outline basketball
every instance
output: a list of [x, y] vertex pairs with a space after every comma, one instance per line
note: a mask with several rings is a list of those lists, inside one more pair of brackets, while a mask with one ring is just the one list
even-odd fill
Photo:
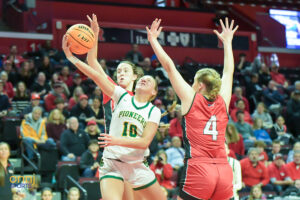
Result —
[[67, 32], [68, 38], [68, 44], [69, 42], [71, 52], [72, 52], [79, 55], [85, 54], [93, 47], [95, 40], [95, 38], [93, 30], [88, 26], [84, 24], [75, 24], [69, 28]]

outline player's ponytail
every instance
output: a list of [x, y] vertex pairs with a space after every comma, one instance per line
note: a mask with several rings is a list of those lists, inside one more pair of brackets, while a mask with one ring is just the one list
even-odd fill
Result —
[[211, 100], [215, 100], [217, 97], [220, 91], [221, 85], [221, 80], [220, 75], [216, 70], [208, 68], [206, 68], [199, 70], [196, 74], [196, 79], [198, 82], [198, 83], [202, 82], [206, 87], [207, 97]]

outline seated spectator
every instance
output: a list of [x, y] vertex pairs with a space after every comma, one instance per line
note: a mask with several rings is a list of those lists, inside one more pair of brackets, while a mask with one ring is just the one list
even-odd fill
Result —
[[44, 55], [42, 58], [42, 62], [37, 66], [39, 72], [43, 72], [46, 76], [46, 79], [49, 80], [50, 80], [51, 76], [52, 75], [54, 71], [54, 67], [50, 60], [49, 56], [48, 55]]
[[256, 148], [250, 148], [248, 151], [248, 158], [245, 158], [240, 161], [242, 172], [242, 178], [243, 184], [246, 187], [242, 189], [242, 191], [248, 192], [252, 186], [262, 186], [263, 190], [267, 190], [272, 191], [272, 186], [268, 184], [269, 182], [269, 175], [266, 167], [263, 162], [259, 162], [259, 150]]
[[272, 79], [270, 75], [270, 71], [268, 67], [265, 63], [262, 63], [261, 66], [259, 73], [259, 82], [261, 86], [262, 84], [263, 88], [267, 88], [268, 85], [271, 80]]
[[69, 111], [66, 109], [65, 104], [66, 104], [64, 99], [60, 97], [59, 97], [57, 98], [56, 98], [54, 102], [56, 109], [57, 109], [63, 114], [65, 118], [68, 118], [69, 116]]
[[78, 86], [74, 89], [73, 94], [73, 96], [69, 99], [68, 108], [69, 112], [79, 101], [80, 96], [84, 94], [83, 89], [79, 86]]
[[61, 70], [59, 78], [61, 80], [69, 87], [71, 87], [73, 84], [73, 79], [71, 75], [70, 76], [70, 71], [68, 66], [64, 66]]
[[248, 100], [243, 96], [242, 92], [242, 88], [238, 86], [234, 88], [234, 94], [232, 95], [229, 107], [230, 112], [234, 109], [235, 109], [237, 104], [237, 100], [243, 100], [244, 104], [244, 109], [249, 112], [250, 111], [249, 104]]
[[101, 106], [101, 98], [96, 96], [93, 99], [91, 107], [92, 112], [92, 116], [95, 118], [93, 120], [96, 122], [99, 128], [103, 133], [104, 131], [104, 124], [105, 126], [104, 115], [103, 110]]
[[46, 187], [42, 189], [41, 194], [41, 199], [44, 200], [52, 200], [53, 198], [53, 196], [52, 189], [48, 187]]
[[238, 133], [236, 128], [235, 128], [234, 124], [228, 123], [226, 129], [226, 141], [228, 145], [229, 149], [233, 150], [234, 152], [237, 156], [237, 158], [241, 158], [245, 155], [245, 151], [243, 139], [242, 135]]
[[175, 183], [172, 181], [171, 180], [173, 174], [173, 170], [172, 166], [166, 161], [168, 160], [166, 152], [164, 150], [160, 150], [156, 155], [154, 159], [152, 165], [151, 163], [150, 168], [154, 173], [159, 184], [165, 188], [169, 190], [173, 189], [175, 187]]
[[294, 139], [292, 135], [288, 133], [287, 132], [287, 128], [285, 124], [285, 120], [284, 120], [283, 116], [278, 116], [276, 120], [276, 123], [274, 124], [272, 130], [271, 128], [270, 136], [272, 140], [277, 140], [281, 141], [282, 146], [283, 145], [287, 145], [292, 143]]
[[61, 141], [60, 146], [62, 154], [62, 160], [65, 161], [75, 161], [77, 157], [82, 155], [84, 151], [88, 148], [89, 137], [87, 133], [80, 129], [78, 129], [79, 127], [79, 123], [76, 117], [70, 117], [72, 118], [68, 119], [67, 125], [68, 129], [67, 129], [61, 134], [60, 143]]
[[287, 159], [287, 163], [293, 162], [294, 160], [294, 152], [296, 151], [300, 151], [300, 142], [296, 142], [293, 147], [293, 149], [289, 151]]
[[286, 80], [285, 76], [282, 74], [278, 72], [279, 66], [280, 65], [278, 65], [274, 63], [273, 65], [272, 63], [271, 70], [270, 74], [272, 79], [272, 80], [276, 82], [279, 86], [280, 85], [284, 87], [287, 87], [288, 86], [288, 82]]
[[300, 151], [294, 151], [294, 161], [289, 163], [285, 165], [286, 170], [288, 174], [288, 177], [292, 179], [294, 181], [298, 179], [300, 179]]
[[46, 95], [45, 98], [45, 106], [47, 113], [56, 107], [55, 102], [56, 98], [61, 97], [66, 103], [67, 98], [63, 92], [64, 92], [64, 90], [62, 84], [59, 82], [58, 82], [53, 85], [53, 90]]
[[100, 151], [99, 150], [98, 140], [92, 139], [89, 142], [88, 149], [81, 155], [80, 164], [80, 169], [84, 170], [82, 176], [85, 177], [95, 177], [96, 172], [100, 166], [99, 164], [102, 158], [102, 152]]
[[[57, 73], [53, 73], [49, 84], [50, 84], [51, 89], [54, 90], [54, 88], [57, 86], [55, 85], [59, 83], [62, 88], [62, 93], [67, 97], [71, 96], [69, 95], [74, 93], [69, 93], [71, 92], [70, 91], [70, 90], [66, 84], [60, 80], [59, 79], [59, 74]], [[71, 91], [73, 92], [73, 90]]]
[[19, 81], [23, 82], [26, 86], [27, 88], [31, 88], [31, 86], [34, 81], [34, 74], [31, 72], [29, 63], [30, 62], [26, 61], [22, 63], [22, 66], [18, 74], [18, 81]]
[[85, 132], [89, 135], [90, 139], [97, 140], [99, 139], [97, 138], [101, 136], [100, 135], [101, 132], [98, 126], [97, 125], [96, 121], [92, 120], [90, 120], [90, 122], [89, 120], [85, 129]]
[[24, 82], [19, 82], [16, 89], [16, 93], [13, 99], [11, 100], [14, 101], [30, 101], [30, 98], [29, 93]]
[[[287, 115], [290, 129], [293, 135], [300, 138], [300, 117], [300, 90], [295, 90], [292, 94], [290, 99], [287, 104]], [[300, 85], [300, 82], [299, 83]]]
[[244, 112], [242, 111], [238, 111], [236, 114], [237, 120], [238, 120], [235, 124], [235, 126], [240, 134], [242, 135], [244, 142], [245, 148], [247, 149], [252, 146], [253, 146], [254, 142], [257, 139], [254, 136], [252, 128], [250, 124], [245, 122], [244, 119]]
[[254, 147], [258, 149], [259, 153], [259, 156], [258, 161], [261, 161], [265, 163], [269, 159], [267, 153], [265, 152], [266, 144], [262, 141], [255, 141], [254, 143]]
[[33, 147], [31, 148], [36, 148], [36, 146], [46, 149], [50, 149], [55, 147], [56, 145], [53, 139], [48, 137], [46, 130], [46, 121], [41, 117], [42, 115], [42, 108], [37, 106], [33, 110], [26, 118], [22, 120], [21, 128], [21, 132], [23, 143], [25, 144], [25, 148], [29, 159], [33, 159], [34, 155], [33, 151], [29, 146]]
[[158, 148], [161, 149], [168, 149], [171, 145], [171, 138], [168, 133], [169, 127], [170, 125], [168, 124], [160, 123], [156, 134], [156, 138], [158, 142]]
[[128, 52], [126, 53], [125, 58], [126, 59], [136, 64], [138, 64], [144, 60], [142, 59], [144, 59], [142, 54], [141, 53], [140, 51], [139, 53], [138, 44], [132, 44], [132, 49]]
[[12, 63], [13, 62], [6, 60], [8, 61], [4, 61], [3, 66], [4, 71], [8, 74], [8, 82], [11, 82], [13, 86], [14, 85], [17, 83], [17, 74], [13, 68]]
[[286, 168], [284, 167], [285, 163], [283, 159], [283, 158], [282, 154], [278, 153], [279, 154], [274, 154], [273, 159], [274, 160], [269, 166], [268, 164], [268, 169], [270, 180], [270, 181], [278, 195], [280, 195], [283, 190], [284, 190], [286, 186], [290, 185], [294, 182], [289, 178], [287, 176]]
[[287, 188], [285, 192], [284, 192], [282, 196], [298, 197], [300, 196], [300, 179], [298, 179], [294, 181], [294, 185], [289, 187], [290, 188]]
[[10, 153], [10, 148], [8, 144], [4, 142], [0, 142], [0, 199], [3, 200], [8, 200], [12, 199], [12, 190], [10, 178], [14, 175], [13, 167], [9, 161]]
[[84, 128], [86, 124], [86, 122], [91, 121], [89, 120], [93, 119], [93, 112], [89, 105], [88, 104], [88, 96], [84, 94], [82, 95], [81, 95], [79, 99], [79, 103], [78, 103], [71, 109], [70, 114], [72, 116], [78, 117], [77, 118], [79, 122], [80, 128]]
[[168, 75], [165, 69], [161, 66], [159, 62], [158, 63], [158, 64], [156, 68], [155, 69], [155, 74], [156, 74], [155, 78], [159, 86], [170, 86], [170, 83]]
[[185, 152], [183, 148], [181, 146], [181, 141], [179, 137], [175, 136], [172, 139], [172, 146], [165, 151], [168, 158], [168, 163], [176, 170], [177, 170], [182, 166], [184, 165], [184, 158]]
[[58, 142], [60, 139], [61, 135], [66, 128], [65, 122], [65, 118], [61, 112], [57, 109], [53, 109], [50, 113], [49, 117], [48, 118], [46, 127], [47, 133], [49, 138], [51, 138], [56, 142]]
[[268, 154], [269, 161], [273, 161], [273, 156], [276, 154], [280, 153], [281, 147], [280, 141], [278, 140], [274, 140], [272, 143], [272, 149]]
[[273, 121], [271, 116], [268, 112], [266, 108], [264, 103], [263, 102], [259, 102], [261, 103], [258, 103], [257, 108], [252, 115], [253, 120], [256, 120], [254, 119], [258, 118], [262, 119], [263, 123], [263, 127], [264, 129], [268, 129], [272, 128], [273, 124]]
[[8, 75], [6, 71], [2, 71], [1, 74], [1, 79], [4, 85], [4, 87], [3, 92], [7, 94], [7, 95], [11, 100], [14, 96], [14, 89], [12, 83], [8, 81]]
[[239, 56], [239, 60], [236, 66], [236, 68], [237, 72], [241, 72], [245, 70], [245, 68], [250, 67], [251, 65], [251, 63], [246, 60], [246, 54], [244, 53], [240, 53]]
[[280, 106], [283, 102], [284, 104], [284, 96], [278, 92], [276, 84], [276, 82], [272, 80], [268, 83], [268, 88], [265, 88], [263, 92], [264, 102], [266, 106], [270, 109], [276, 109], [276, 106]]
[[[0, 119], [5, 116], [7, 115], [8, 109], [12, 108], [11, 107], [11, 103], [10, 105], [9, 99], [7, 95], [3, 93], [3, 89], [4, 85], [1, 79], [0, 81]], [[1, 122], [0, 125], [1, 127]]]
[[46, 77], [44, 72], [39, 72], [37, 77], [36, 81], [32, 84], [31, 91], [32, 92], [36, 93], [40, 95], [43, 100], [45, 96], [45, 95], [49, 93], [51, 91], [51, 87], [50, 86], [46, 81]]
[[267, 197], [262, 193], [262, 189], [261, 186], [258, 186], [256, 185], [252, 187], [250, 193], [248, 200], [267, 200]]
[[268, 132], [264, 129], [263, 128], [263, 122], [261, 118], [256, 118], [254, 121], [253, 129], [255, 138], [257, 139], [255, 140], [259, 140], [264, 142], [268, 145], [272, 144], [272, 141]]
[[155, 75], [155, 70], [153, 69], [151, 65], [151, 61], [149, 57], [148, 57], [144, 58], [144, 60], [142, 64], [141, 62], [142, 69], [143, 67], [144, 73], [145, 75], [149, 75], [155, 77], [156, 73]]
[[[166, 91], [165, 94], [165, 95], [162, 101], [164, 106], [166, 107], [164, 108], [168, 108], [168, 106], [172, 105], [175, 100], [177, 102], [178, 100], [177, 96], [173, 88], [174, 87], [169, 86]], [[177, 104], [179, 104], [178, 102]]]
[[230, 153], [227, 143], [225, 143], [225, 149], [228, 156], [227, 159], [232, 169], [233, 173], [233, 198], [235, 199], [239, 199], [238, 191], [242, 188], [242, 181], [241, 166], [239, 161], [229, 156], [229, 151]]
[[233, 121], [236, 122], [237, 122], [237, 119], [236, 115], [237, 111], [242, 111], [244, 114], [244, 121], [252, 125], [253, 123], [251, 116], [249, 112], [245, 110], [245, 104], [243, 100], [237, 100], [236, 102], [236, 106], [230, 113], [230, 115]]
[[[163, 104], [162, 105], [162, 101], [160, 99], [156, 99], [154, 102], [154, 105], [158, 107], [160, 109], [161, 113], [164, 113], [166, 111]], [[162, 118], [161, 116], [161, 121], [159, 122], [162, 122], [166, 124], [170, 123], [169, 122], [168, 116], [163, 116]]]
[[89, 105], [92, 105], [94, 97], [95, 98], [96, 97], [100, 99], [102, 103], [102, 91], [101, 90], [97, 85], [94, 89], [93, 93], [90, 97], [89, 101]]
[[76, 187], [71, 187], [69, 190], [67, 198], [67, 200], [79, 200], [80, 198], [80, 192], [78, 188]]
[[262, 97], [262, 93], [263, 89], [261, 85], [259, 83], [259, 75], [256, 73], [252, 73], [251, 76], [250, 82], [246, 83], [246, 89], [247, 99], [252, 100], [250, 104], [250, 107], [252, 111], [254, 106], [255, 108], [255, 103], [259, 101], [260, 101], [261, 97]]
[[40, 96], [38, 94], [34, 93], [31, 94], [31, 99], [30, 103], [32, 103], [22, 111], [22, 115], [26, 115], [32, 112], [33, 108], [37, 106], [40, 106]]
[[183, 136], [182, 125], [181, 127], [182, 117], [183, 119], [181, 112], [181, 106], [179, 105], [178, 104], [175, 108], [175, 118], [170, 121], [170, 125], [169, 132], [170, 137], [172, 137], [176, 136], [180, 138], [182, 141]]
[[10, 52], [9, 54], [5, 56], [4, 61], [5, 61], [9, 60], [8, 61], [12, 62], [13, 66], [13, 67], [18, 68], [20, 67], [20, 64], [24, 62], [24, 58], [18, 53], [18, 49], [17, 45], [14, 44], [10, 46]]
[[80, 86], [83, 90], [84, 93], [87, 93], [88, 90], [84, 84], [82, 80], [82, 76], [81, 78], [80, 74], [76, 73], [73, 77], [73, 84], [69, 89], [70, 93], [73, 94], [76, 87]]

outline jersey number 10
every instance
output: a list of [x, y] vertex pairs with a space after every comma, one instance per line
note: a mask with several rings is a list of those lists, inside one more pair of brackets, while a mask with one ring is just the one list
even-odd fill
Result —
[[217, 130], [217, 119], [215, 115], [213, 115], [206, 124], [203, 132], [204, 135], [212, 135], [212, 140], [217, 140], [218, 131]]
[[137, 135], [137, 126], [133, 124], [129, 124], [128, 122], [124, 122], [123, 125], [123, 129], [122, 136], [127, 137], [128, 135], [128, 128], [129, 130], [129, 136], [132, 137], [136, 137]]

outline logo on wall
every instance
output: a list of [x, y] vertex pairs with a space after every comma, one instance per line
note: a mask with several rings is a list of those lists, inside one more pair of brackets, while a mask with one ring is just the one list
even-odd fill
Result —
[[177, 46], [178, 41], [179, 43], [179, 38], [175, 32], [170, 32], [170, 33], [167, 37], [167, 41], [169, 42], [171, 46]]

